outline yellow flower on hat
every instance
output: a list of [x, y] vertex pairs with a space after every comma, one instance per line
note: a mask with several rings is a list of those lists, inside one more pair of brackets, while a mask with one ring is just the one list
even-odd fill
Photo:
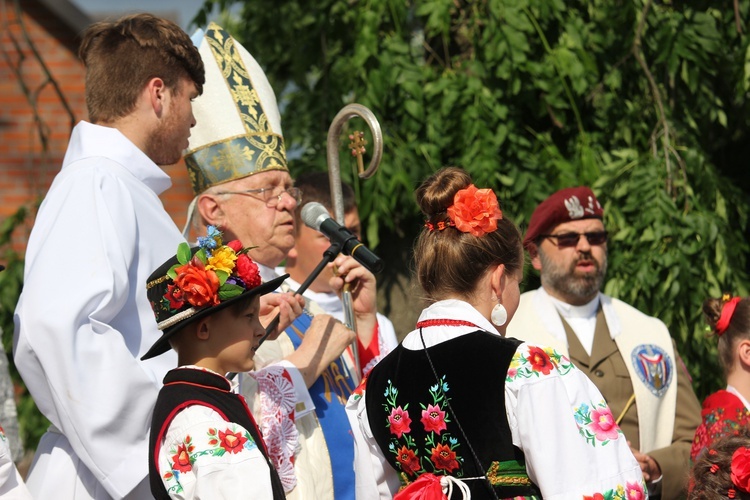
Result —
[[227, 274], [231, 274], [235, 266], [235, 261], [237, 260], [237, 256], [234, 250], [227, 246], [223, 246], [214, 251], [214, 252], [208, 260], [208, 264], [206, 265], [206, 269], [211, 270], [218, 270], [226, 272]]

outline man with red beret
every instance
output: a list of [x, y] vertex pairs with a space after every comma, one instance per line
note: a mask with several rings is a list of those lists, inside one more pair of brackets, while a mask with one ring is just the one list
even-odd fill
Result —
[[[600, 292], [607, 266], [607, 233], [602, 221], [603, 209], [590, 188], [582, 186], [560, 190], [541, 203], [533, 212], [524, 242], [534, 268], [540, 272], [542, 287], [523, 294], [514, 321], [508, 325], [508, 336], [551, 347], [567, 355], [577, 367], [587, 374], [606, 399], [612, 412], [610, 425], [619, 424], [640, 464], [651, 495], [667, 499], [684, 498], [690, 448], [695, 429], [700, 423], [700, 405], [692, 389], [690, 379], [677, 353], [674, 342], [663, 322]], [[581, 405], [590, 405], [595, 402], [582, 401]]]

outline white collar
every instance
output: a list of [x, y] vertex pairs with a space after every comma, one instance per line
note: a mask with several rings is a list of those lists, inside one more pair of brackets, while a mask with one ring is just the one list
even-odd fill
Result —
[[146, 185], [158, 195], [171, 186], [171, 178], [143, 152], [116, 128], [97, 125], [82, 120], [73, 129], [63, 163], [62, 171], [72, 163], [82, 159], [94, 157], [104, 157], [116, 163]]
[[749, 402], [741, 395], [737, 389], [730, 385], [727, 385], [727, 392], [729, 392], [733, 394], [739, 398], [744, 405], [746, 409], [750, 410], [750, 402]]
[[569, 304], [549, 295], [549, 298], [561, 315], [565, 318], [584, 318], [589, 319], [595, 317], [600, 303], [600, 298], [598, 294], [590, 302], [579, 306]]
[[[559, 340], [567, 343], [567, 339], [560, 315], [557, 309], [552, 301], [552, 297], [541, 286], [532, 297], [533, 307], [541, 322], [550, 334]], [[612, 298], [600, 292], [598, 296], [611, 338], [614, 339], [622, 332], [621, 324], [613, 305]]]
[[[422, 328], [425, 345], [429, 347], [476, 331], [480, 329], [496, 335], [500, 335], [496, 328], [469, 303], [456, 299], [448, 299], [433, 303], [420, 313], [419, 322], [433, 320], [459, 320], [467, 322], [474, 326], [464, 325], [442, 325], [428, 326]], [[412, 350], [418, 350], [423, 349], [422, 340], [420, 336], [420, 329], [416, 329], [405, 337], [402, 343], [405, 348]]]

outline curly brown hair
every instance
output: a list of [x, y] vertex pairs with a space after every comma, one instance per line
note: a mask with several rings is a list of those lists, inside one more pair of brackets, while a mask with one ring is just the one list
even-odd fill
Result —
[[703, 453], [699, 456], [692, 469], [690, 474], [688, 490], [688, 500], [714, 500], [722, 498], [733, 498], [741, 500], [750, 500], [750, 492], [744, 491], [734, 484], [731, 476], [732, 470], [732, 458], [735, 451], [742, 447], [750, 447], [750, 429], [742, 428], [734, 433], [724, 436], [716, 441]]

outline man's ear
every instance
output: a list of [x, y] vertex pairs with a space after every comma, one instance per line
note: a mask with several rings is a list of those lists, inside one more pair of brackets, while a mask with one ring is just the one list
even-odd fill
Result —
[[145, 91], [148, 93], [150, 103], [157, 117], [161, 118], [166, 107], [167, 89], [163, 80], [158, 77], [154, 77], [147, 83]]
[[530, 243], [528, 249], [529, 254], [530, 258], [530, 261], [532, 265], [537, 271], [541, 271], [542, 266], [541, 261], [539, 254], [539, 249], [535, 243]]
[[224, 223], [225, 214], [216, 195], [206, 193], [199, 195], [197, 203], [198, 210], [204, 222], [208, 225], [212, 225], [218, 227], [227, 227]]

